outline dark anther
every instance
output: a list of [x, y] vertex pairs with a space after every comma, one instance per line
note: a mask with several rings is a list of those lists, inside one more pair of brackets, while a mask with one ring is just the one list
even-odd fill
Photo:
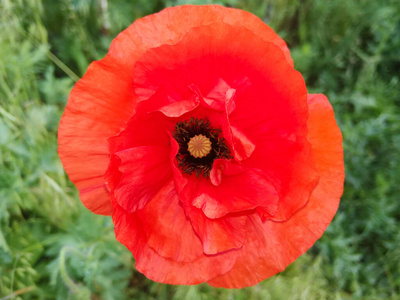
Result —
[[[203, 177], [209, 177], [213, 164], [216, 159], [231, 159], [230, 151], [225, 142], [225, 140], [221, 135], [223, 130], [219, 129], [213, 128], [207, 118], [199, 119], [192, 117], [188, 120], [179, 122], [175, 125], [175, 129], [172, 134], [179, 145], [179, 151], [176, 157], [180, 169], [185, 173], [191, 175], [193, 172], [198, 177], [203, 173]], [[211, 149], [207, 149], [208, 154], [202, 157], [194, 157], [188, 149], [188, 144], [192, 138], [197, 136], [200, 137], [202, 136], [207, 138], [211, 143]]]

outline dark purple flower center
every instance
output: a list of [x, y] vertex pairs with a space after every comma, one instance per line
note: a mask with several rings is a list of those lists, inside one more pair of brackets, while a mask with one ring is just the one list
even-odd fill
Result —
[[185, 173], [190, 175], [194, 172], [198, 178], [203, 173], [203, 177], [209, 177], [213, 164], [216, 159], [231, 159], [230, 151], [225, 142], [221, 129], [213, 128], [207, 118], [199, 119], [192, 117], [190, 119], [176, 123], [174, 132], [171, 134], [179, 144], [179, 151], [176, 156], [179, 168]]

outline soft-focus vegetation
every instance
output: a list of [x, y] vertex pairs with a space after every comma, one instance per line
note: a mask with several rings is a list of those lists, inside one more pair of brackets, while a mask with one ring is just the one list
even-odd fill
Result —
[[[83, 207], [73, 186], [67, 179], [57, 155], [57, 127], [70, 90], [77, 79], [83, 75], [89, 63], [104, 56], [112, 39], [137, 18], [168, 6], [189, 3], [185, 0], [0, 0], [0, 299], [308, 299], [400, 299], [400, 201], [399, 197], [400, 157], [400, 8], [398, 0], [220, 0], [218, 4], [245, 9], [256, 14], [272, 27], [288, 42], [297, 69], [302, 72], [310, 91], [327, 94], [333, 105], [344, 137], [346, 176], [345, 190], [338, 214], [324, 235], [309, 252], [301, 257], [284, 272], [253, 287], [240, 290], [227, 290], [211, 288], [206, 284], [188, 287], [169, 286], [152, 282], [134, 270], [134, 263], [130, 253], [114, 239], [111, 219], [94, 215]], [[205, 0], [192, 0], [192, 4], [211, 4]]]

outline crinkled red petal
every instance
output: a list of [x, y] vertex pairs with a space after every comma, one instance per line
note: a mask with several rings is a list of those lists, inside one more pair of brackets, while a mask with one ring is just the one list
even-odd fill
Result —
[[268, 54], [253, 62], [253, 71], [246, 76], [251, 84], [245, 88], [237, 90], [235, 102], [237, 108], [228, 116], [231, 127], [240, 129], [241, 133], [256, 146], [247, 159], [243, 162], [243, 166], [262, 170], [278, 191], [279, 199], [278, 209], [273, 216], [260, 211], [260, 215], [264, 218], [271, 218], [275, 220], [285, 220], [307, 203], [310, 193], [318, 181], [318, 174], [315, 168], [310, 144], [307, 140], [307, 92], [301, 74], [294, 70], [286, 61], [279, 49], [270, 45], [265, 45], [264, 52]]
[[177, 196], [172, 179], [170, 179], [150, 202], [141, 210], [137, 211], [137, 215], [142, 222], [144, 231], [146, 233], [148, 245], [156, 251], [160, 256], [172, 259], [176, 261], [185, 262], [189, 262], [195, 260], [203, 255], [202, 246], [200, 239], [194, 232], [192, 227], [186, 216]]
[[[201, 238], [204, 253], [209, 254], [219, 253], [233, 249], [240, 248], [243, 244], [245, 237], [245, 228], [244, 226], [246, 218], [245, 216], [230, 216], [218, 219], [211, 219], [205, 216], [201, 210], [194, 207], [189, 203], [183, 201], [183, 205], [187, 216], [191, 222], [195, 232]], [[175, 157], [179, 150], [179, 146], [175, 140], [171, 136], [171, 152], [170, 157], [171, 167], [174, 174], [174, 182], [177, 193], [181, 192], [188, 183], [188, 179], [182, 175], [182, 172], [178, 169]], [[180, 196], [180, 200], [182, 203], [182, 198]]]
[[235, 215], [225, 216], [224, 218], [214, 219], [207, 218], [201, 210], [194, 207], [184, 205], [186, 215], [191, 222], [194, 230], [201, 240], [202, 242], [202, 249], [204, 253], [210, 255], [215, 254], [220, 255], [224, 255], [224, 252], [236, 249], [241, 248], [246, 238], [246, 229], [245, 225], [247, 216], [243, 215]]
[[136, 268], [150, 279], [160, 282], [172, 284], [197, 284], [209, 280], [219, 274], [223, 274], [231, 269], [237, 258], [238, 251], [233, 250], [217, 255], [205, 255], [202, 251], [200, 242], [184, 212], [174, 191], [174, 186], [172, 182], [164, 187], [157, 196], [152, 199], [145, 208], [134, 213], [128, 213], [118, 205], [116, 201], [113, 201], [113, 219], [115, 226], [116, 238], [132, 252], [136, 260]]
[[172, 131], [175, 125], [174, 120], [170, 120], [157, 111], [156, 113], [142, 114], [136, 114], [126, 123], [126, 128], [117, 135], [109, 138], [109, 150], [111, 154], [131, 148], [141, 146], [151, 146], [168, 147], [169, 143], [169, 139], [168, 131]]
[[[259, 94], [255, 100], [250, 98], [245, 101], [258, 102], [261, 97], [266, 97], [269, 93], [268, 87], [277, 87], [283, 78], [281, 74], [290, 71], [298, 76], [290, 76], [287, 86], [296, 85], [303, 85], [302, 96], [305, 100], [306, 91], [301, 76], [289, 66], [281, 49], [272, 43], [266, 42], [244, 27], [219, 23], [193, 28], [174, 45], [167, 44], [151, 49], [144, 53], [136, 63], [134, 69], [134, 88], [139, 101], [144, 101], [149, 99], [158, 92], [163, 94], [152, 101], [157, 103], [151, 109], [178, 101], [189, 100], [193, 98], [193, 90], [191, 86], [196, 86], [211, 107], [218, 110], [225, 110], [224, 103], [225, 98], [237, 97], [236, 92], [253, 84], [253, 81], [259, 81], [260, 72], [264, 72], [263, 79], [268, 78], [267, 86], [257, 86]], [[278, 80], [270, 76], [274, 74], [277, 65], [283, 60], [285, 67], [279, 73]], [[223, 97], [221, 103], [223, 107], [219, 109], [218, 102], [214, 103], [216, 97], [221, 93]], [[293, 92], [294, 88], [289, 88], [288, 94]], [[228, 113], [233, 112], [232, 107]], [[246, 47], [242, 47], [245, 42]]]
[[60, 123], [58, 136], [59, 146], [59, 156], [70, 179], [77, 187], [80, 192], [80, 197], [84, 205], [95, 213], [109, 215], [112, 210], [108, 192], [105, 186], [104, 176], [109, 162], [109, 152], [107, 139], [121, 131], [125, 125], [125, 121], [132, 116], [136, 104], [131, 84], [130, 75], [119, 61], [108, 55], [102, 60], [91, 64], [86, 74], [75, 86], [70, 95], [67, 106]]
[[190, 204], [202, 210], [207, 217], [212, 219], [219, 218], [231, 213], [249, 210], [259, 207], [273, 215], [276, 210], [278, 202], [278, 196], [274, 187], [261, 171], [256, 169], [249, 169], [245, 170], [233, 162], [219, 159], [214, 162], [214, 166], [209, 179], [201, 178], [194, 180], [189, 180], [187, 184], [180, 195], [183, 201], [188, 197], [187, 201], [191, 201]]
[[239, 161], [245, 160], [246, 159], [250, 157], [254, 151], [256, 147], [254, 143], [242, 132], [237, 128], [234, 126], [230, 126], [230, 127], [232, 134], [232, 141], [234, 152], [234, 157]]
[[165, 184], [171, 180], [172, 176], [172, 172], [170, 167], [169, 154], [169, 148], [167, 144], [165, 147], [155, 146], [143, 146], [131, 148], [117, 152], [113, 155], [119, 158], [111, 160], [110, 166], [105, 180], [110, 181], [111, 190], [117, 202], [122, 208], [128, 212], [132, 212], [143, 208], [161, 189]]
[[269, 220], [262, 222], [257, 215], [251, 215], [248, 220], [247, 237], [243, 247], [239, 250], [241, 254], [231, 271], [208, 282], [210, 285], [218, 287], [239, 288], [253, 285], [281, 271], [303, 253], [308, 250], [322, 234], [330, 223], [337, 210], [343, 190], [344, 172], [342, 141], [341, 134], [335, 120], [332, 108], [324, 95], [308, 95], [309, 112], [308, 125], [309, 130], [307, 136], [312, 146], [316, 167], [320, 176], [318, 184], [312, 192], [310, 199], [306, 206], [293, 215], [290, 219], [284, 222], [276, 222]]
[[273, 30], [260, 19], [251, 13], [242, 10], [223, 7], [218, 5], [207, 5], [203, 6], [193, 5], [185, 5], [176, 7], [167, 8], [157, 14], [150, 15], [137, 20], [130, 26], [116, 37], [112, 42], [109, 53], [128, 68], [132, 69], [136, 61], [143, 53], [149, 49], [158, 47], [164, 45], [172, 45], [177, 43], [192, 28], [218, 23], [241, 26], [258, 36], [264, 41], [273, 43], [282, 49], [288, 62], [293, 66], [293, 62], [290, 57], [290, 53], [285, 41], [278, 36]]

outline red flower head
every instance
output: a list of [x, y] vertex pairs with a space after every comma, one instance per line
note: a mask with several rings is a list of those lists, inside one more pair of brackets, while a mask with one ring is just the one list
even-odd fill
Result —
[[173, 284], [195, 284], [207, 281], [211, 286], [235, 288], [253, 285], [282, 270], [313, 245], [330, 223], [338, 207], [344, 180], [343, 155], [340, 130], [336, 124], [331, 106], [324, 95], [308, 95], [302, 75], [295, 70], [286, 44], [275, 32], [254, 15], [240, 10], [211, 5], [174, 7], [138, 20], [114, 40], [106, 57], [91, 64], [86, 74], [72, 90], [59, 130], [59, 153], [66, 171], [79, 190], [81, 199], [85, 206], [97, 214], [112, 215], [117, 239], [133, 253], [138, 270], [154, 281]]

